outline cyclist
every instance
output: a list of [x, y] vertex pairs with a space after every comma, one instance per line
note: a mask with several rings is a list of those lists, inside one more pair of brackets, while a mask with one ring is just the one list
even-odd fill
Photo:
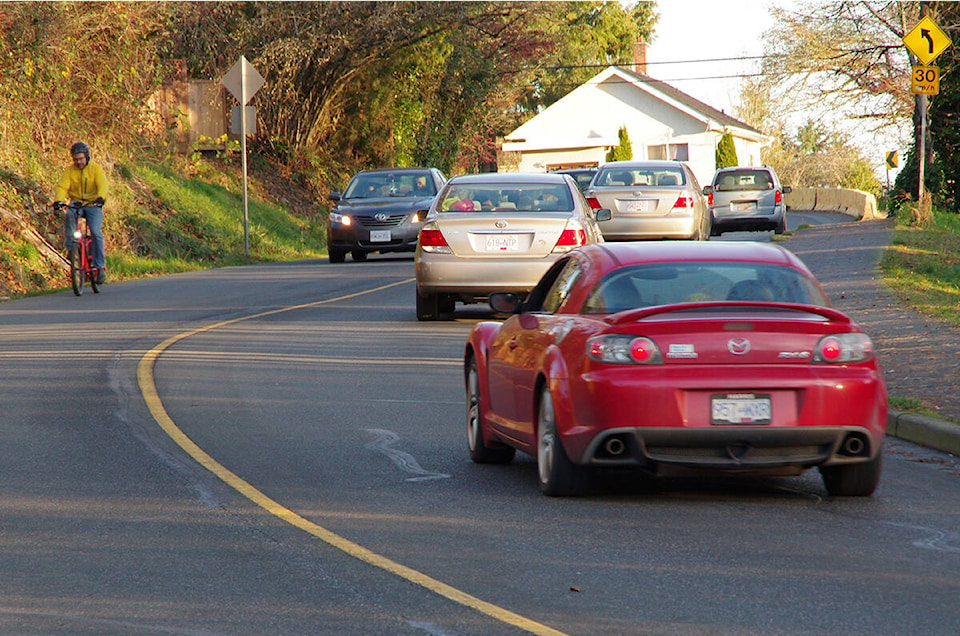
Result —
[[104, 242], [102, 231], [103, 213], [102, 209], [107, 191], [107, 180], [103, 169], [99, 164], [90, 161], [90, 147], [84, 142], [75, 142], [70, 149], [73, 165], [66, 169], [55, 191], [55, 200], [54, 207], [59, 210], [66, 206], [65, 201], [76, 202], [74, 209], [68, 209], [65, 216], [65, 239], [67, 251], [71, 250], [74, 240], [73, 236], [80, 216], [86, 218], [87, 224], [94, 239], [92, 254], [93, 265], [98, 271], [98, 284], [105, 282], [105, 265]]

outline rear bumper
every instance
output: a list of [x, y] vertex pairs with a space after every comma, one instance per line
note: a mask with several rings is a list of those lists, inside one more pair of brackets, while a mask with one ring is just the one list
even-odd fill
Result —
[[612, 241], [622, 241], [656, 239], [689, 239], [695, 235], [699, 226], [699, 222], [695, 216], [680, 217], [635, 217], [615, 216], [611, 220], [604, 222], [601, 226], [601, 232], [605, 240]]
[[462, 302], [486, 302], [490, 292], [512, 292], [526, 295], [561, 254], [553, 254], [543, 257], [520, 259], [490, 258], [463, 259], [449, 254], [426, 254], [418, 251], [415, 260], [417, 290], [421, 295], [434, 294], [444, 294], [458, 297]]

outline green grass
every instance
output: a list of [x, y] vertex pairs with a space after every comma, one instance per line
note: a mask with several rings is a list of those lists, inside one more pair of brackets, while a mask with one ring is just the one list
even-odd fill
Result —
[[932, 222], [921, 228], [911, 226], [899, 219], [891, 244], [885, 252], [881, 264], [883, 280], [898, 296], [903, 303], [926, 315], [942, 319], [954, 325], [960, 326], [960, 214], [934, 210]]
[[214, 267], [260, 262], [281, 261], [320, 257], [326, 253], [324, 229], [314, 221], [300, 217], [274, 204], [248, 197], [249, 256], [244, 251], [243, 193], [229, 190], [224, 186], [187, 178], [166, 167], [145, 164], [128, 167], [132, 176], [145, 186], [160, 205], [128, 205], [123, 220], [118, 220], [117, 225], [122, 225], [128, 249], [115, 249], [108, 252], [108, 266], [114, 278], [132, 278]]

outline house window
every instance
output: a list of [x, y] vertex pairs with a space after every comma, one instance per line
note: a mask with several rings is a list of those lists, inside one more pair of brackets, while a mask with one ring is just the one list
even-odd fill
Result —
[[689, 161], [688, 144], [670, 144], [668, 145], [651, 145], [647, 147], [647, 155], [649, 160], [666, 160]]

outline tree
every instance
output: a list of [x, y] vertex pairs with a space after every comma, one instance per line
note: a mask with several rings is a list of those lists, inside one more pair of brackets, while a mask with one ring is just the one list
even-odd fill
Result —
[[725, 131], [718, 144], [716, 151], [716, 168], [730, 167], [739, 165], [737, 154], [732, 133]]
[[626, 126], [621, 126], [618, 131], [618, 137], [619, 143], [608, 151], [606, 158], [607, 161], [618, 161], [631, 160], [633, 157], [632, 144], [629, 138]]

